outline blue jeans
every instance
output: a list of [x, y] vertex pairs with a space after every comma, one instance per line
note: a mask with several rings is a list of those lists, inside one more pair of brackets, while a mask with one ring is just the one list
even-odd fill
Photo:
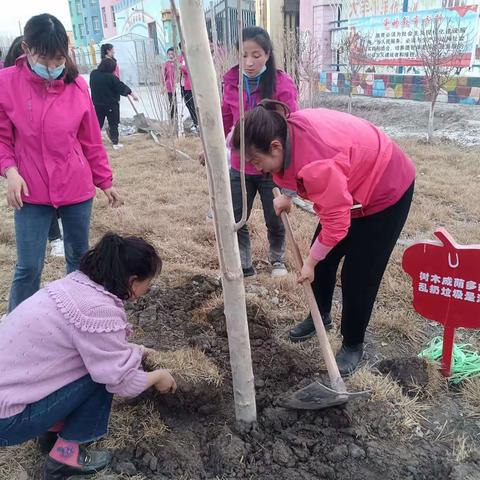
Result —
[[[57, 216], [57, 211], [53, 206], [45, 205], [37, 205], [25, 203], [23, 207], [15, 212], [15, 222], [17, 257], [17, 261], [10, 294], [8, 311], [10, 312], [17, 306], [36, 292], [40, 287], [41, 275], [43, 270], [47, 240], [52, 221]], [[81, 203], [60, 207], [58, 213], [62, 221], [65, 252], [67, 267], [67, 273], [71, 273], [77, 269], [82, 256], [88, 249], [90, 222], [93, 199]]]
[[107, 431], [113, 395], [106, 390], [105, 385], [96, 383], [91, 378], [89, 374], [54, 392], [43, 399], [29, 405], [20, 413], [12, 417], [0, 419], [0, 446], [7, 446], [16, 445], [44, 434], [57, 422], [64, 421], [64, 427], [59, 434], [64, 440], [82, 443], [87, 443], [98, 439], [106, 435]]

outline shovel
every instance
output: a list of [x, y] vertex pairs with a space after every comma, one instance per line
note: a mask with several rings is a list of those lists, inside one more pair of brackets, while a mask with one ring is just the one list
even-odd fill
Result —
[[[320, 344], [322, 353], [327, 369], [330, 381], [330, 388], [317, 381], [285, 397], [281, 400], [281, 405], [288, 408], [310, 410], [322, 409], [343, 404], [353, 398], [365, 396], [368, 392], [351, 393], [347, 392], [345, 384], [341, 376], [325, 330], [324, 326], [310, 282], [306, 279], [302, 284], [310, 309]], [[284, 225], [287, 237], [293, 250], [294, 258], [297, 269], [301, 271], [303, 264], [303, 260], [297, 243], [294, 238], [288, 215], [286, 212], [281, 212], [281, 218]], [[275, 198], [281, 195], [279, 188], [274, 188], [273, 193]]]
[[135, 112], [135, 114], [133, 118], [135, 126], [137, 127], [137, 129], [145, 132], [148, 133], [152, 131], [152, 129], [149, 123], [144, 114], [145, 113], [139, 113], [130, 96], [128, 96], [131, 105]]

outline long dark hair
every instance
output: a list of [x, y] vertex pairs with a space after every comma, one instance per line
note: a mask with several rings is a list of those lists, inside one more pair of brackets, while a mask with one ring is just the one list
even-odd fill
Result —
[[5, 68], [15, 65], [16, 59], [24, 53], [22, 47], [23, 35], [22, 35], [15, 38], [10, 47], [5, 58], [4, 65]]
[[52, 58], [59, 54], [66, 58], [64, 81], [66, 84], [73, 83], [78, 75], [78, 69], [72, 60], [69, 55], [68, 48], [69, 40], [63, 24], [54, 16], [49, 14], [40, 14], [29, 19], [24, 28], [24, 41], [32, 52], [39, 55]]
[[273, 44], [267, 31], [260, 27], [253, 26], [247, 27], [242, 30], [243, 36], [243, 42], [248, 40], [253, 41], [259, 45], [269, 57], [268, 61], [266, 63], [266, 70], [262, 75], [259, 86], [262, 99], [267, 98], [271, 98], [274, 96], [276, 89], [277, 72], [275, 59], [273, 49]]
[[98, 71], [107, 73], [111, 73], [113, 74], [116, 68], [117, 63], [115, 59], [107, 57], [106, 57], [101, 60], [101, 61], [97, 68]]
[[101, 45], [101, 59], [103, 59], [108, 56], [107, 55], [108, 51], [112, 50], [114, 47], [113, 45], [109, 43], [106, 43]]
[[109, 232], [101, 239], [96, 246], [87, 252], [82, 258], [80, 262], [79, 270], [89, 277], [94, 282], [101, 285], [108, 291], [124, 301], [131, 296], [130, 278], [134, 276], [141, 281], [152, 278], [162, 270], [162, 261], [154, 246], [139, 237], [133, 236], [125, 237]]
[[[269, 153], [271, 142], [276, 139], [280, 140], [285, 149], [286, 144], [288, 129], [287, 119], [290, 113], [289, 107], [282, 102], [276, 100], [264, 99], [254, 108], [245, 114], [245, 144], [247, 152], [253, 148], [262, 153]], [[240, 125], [238, 121], [233, 133], [232, 143], [234, 149], [238, 151], [240, 148]]]

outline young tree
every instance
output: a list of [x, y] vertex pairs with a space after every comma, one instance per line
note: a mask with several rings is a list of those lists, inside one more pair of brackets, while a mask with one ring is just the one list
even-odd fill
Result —
[[295, 29], [286, 29], [284, 36], [284, 45], [285, 67], [288, 74], [299, 84], [300, 96], [300, 102], [304, 107], [311, 108], [315, 106], [314, 94], [315, 88], [318, 84], [320, 72], [322, 65], [322, 48], [321, 41], [309, 31], [301, 32]]
[[420, 28], [416, 33], [413, 40], [415, 54], [424, 70], [426, 92], [430, 100], [427, 134], [428, 143], [432, 141], [434, 130], [434, 112], [439, 94], [446, 85], [465, 65], [465, 59], [467, 48], [470, 43], [472, 33], [461, 27], [460, 21], [446, 19], [442, 16], [438, 16], [432, 19], [424, 19]]
[[175, 16], [179, 19], [180, 33], [187, 63], [199, 116], [202, 141], [206, 158], [207, 175], [211, 200], [214, 213], [214, 221], [220, 267], [222, 272], [222, 280], [233, 385], [236, 419], [250, 423], [256, 420], [256, 408], [254, 383], [243, 279], [238, 243], [234, 220], [220, 103], [216, 81], [216, 75], [207, 34], [202, 4], [197, 0], [179, 0], [180, 16], [173, 0]]
[[350, 29], [342, 34], [335, 46], [340, 55], [340, 60], [349, 79], [349, 91], [348, 112], [351, 113], [352, 109], [352, 95], [354, 82], [366, 66], [371, 62], [372, 58], [367, 55], [368, 46], [370, 41], [371, 41], [369, 35], [358, 33], [354, 29]]

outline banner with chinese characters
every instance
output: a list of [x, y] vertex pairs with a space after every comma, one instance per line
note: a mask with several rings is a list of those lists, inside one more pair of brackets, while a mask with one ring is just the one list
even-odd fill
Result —
[[[366, 54], [367, 64], [376, 65], [399, 66], [415, 66], [422, 65], [422, 61], [417, 57], [415, 43], [422, 43], [414, 38], [422, 35], [434, 21], [439, 22], [440, 28], [440, 34], [444, 35], [444, 40], [455, 50], [455, 46], [463, 44], [463, 51], [453, 59], [445, 58], [445, 65], [449, 62], [458, 67], [469, 67], [474, 59], [475, 44], [478, 30], [478, 5], [427, 10], [415, 12], [409, 12], [362, 18], [354, 18], [349, 20], [350, 34], [357, 34], [370, 40]], [[463, 37], [464, 41], [458, 41]]]

